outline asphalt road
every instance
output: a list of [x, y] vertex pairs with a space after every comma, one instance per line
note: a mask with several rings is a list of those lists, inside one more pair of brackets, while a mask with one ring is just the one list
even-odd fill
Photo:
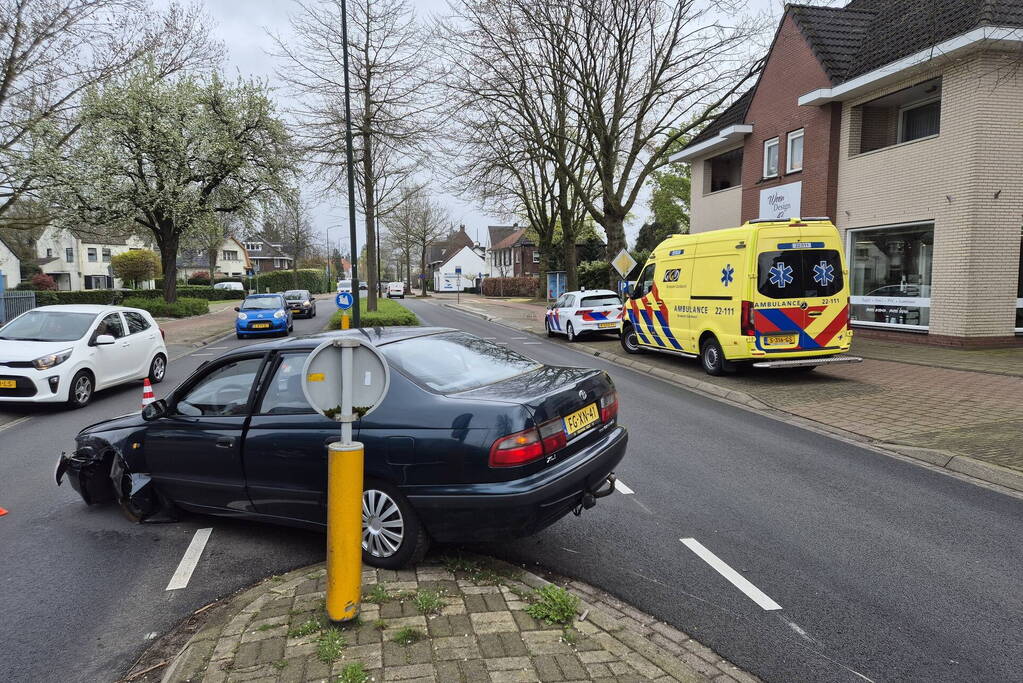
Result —
[[[609, 370], [619, 390], [621, 422], [631, 429], [630, 451], [618, 473], [632, 494], [607, 497], [579, 518], [568, 517], [534, 538], [474, 548], [590, 582], [675, 625], [767, 681], [1018, 680], [1023, 667], [1022, 500], [735, 408], [537, 338], [426, 302], [405, 300], [428, 324], [449, 325], [494, 339], [546, 363], [597, 366]], [[28, 419], [0, 430], [0, 505], [11, 512], [0, 520], [0, 680], [110, 681], [123, 673], [150, 642], [200, 606], [267, 576], [323, 559], [323, 535], [282, 528], [196, 516], [169, 525], [134, 525], [114, 507], [88, 509], [70, 488], [53, 485], [55, 457], [84, 425], [138, 408], [140, 386], [98, 394], [95, 403], [80, 411], [23, 410]], [[694, 538], [781, 607], [766, 611], [680, 541]], [[187, 588], [167, 592], [165, 588], [198, 528], [214, 529]], [[156, 396], [163, 396], [203, 360], [240, 343], [232, 337], [173, 363]], [[299, 333], [319, 329], [334, 303], [324, 300], [314, 321], [295, 321]]]

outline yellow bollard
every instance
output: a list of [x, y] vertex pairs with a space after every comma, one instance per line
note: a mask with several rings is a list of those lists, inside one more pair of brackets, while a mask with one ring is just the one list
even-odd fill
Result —
[[326, 607], [328, 618], [333, 622], [348, 622], [359, 614], [361, 595], [362, 518], [363, 475], [364, 448], [361, 443], [356, 442], [346, 445], [339, 441], [328, 445], [327, 520], [327, 572]]
[[350, 319], [347, 314], [343, 314], [341, 320], [341, 329], [346, 330], [350, 329]]

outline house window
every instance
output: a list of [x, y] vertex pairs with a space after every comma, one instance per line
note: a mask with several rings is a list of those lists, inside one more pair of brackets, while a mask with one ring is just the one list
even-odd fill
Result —
[[791, 132], [787, 136], [786, 172], [790, 173], [803, 170], [804, 129]]
[[850, 137], [851, 153], [865, 153], [893, 145], [935, 136], [940, 133], [941, 92], [942, 88], [941, 78], [935, 78], [852, 108], [851, 116], [852, 128], [854, 134]]
[[52, 248], [47, 248], [46, 251], [46, 257], [48, 258], [52, 258], [53, 256], [53, 252]]
[[764, 142], [764, 151], [763, 178], [769, 178], [776, 177], [778, 173], [779, 138], [774, 138]]
[[516, 250], [515, 253], [515, 262], [516, 264], [521, 263], [521, 250]]
[[534, 250], [532, 253], [532, 261], [535, 265], [540, 263], [540, 255], [538, 251]]
[[246, 250], [253, 252], [257, 252], [261, 251], [261, 243], [256, 243], [248, 242], [244, 245]]
[[97, 262], [98, 258], [97, 249], [95, 248], [88, 248], [87, 257], [89, 262]]
[[71, 263], [74, 261], [74, 252], [72, 246], [65, 249], [66, 262]]
[[222, 255], [223, 260], [228, 261], [238, 261], [238, 252], [235, 250], [223, 250]]
[[111, 262], [111, 248], [102, 248], [102, 258], [103, 262]]
[[715, 192], [739, 186], [741, 182], [741, 175], [743, 156], [743, 148], [738, 148], [708, 159], [705, 164], [704, 194]]
[[856, 325], [924, 329], [928, 328], [931, 302], [931, 274], [934, 251], [934, 225], [930, 223], [851, 230], [848, 232], [850, 261], [851, 319]]

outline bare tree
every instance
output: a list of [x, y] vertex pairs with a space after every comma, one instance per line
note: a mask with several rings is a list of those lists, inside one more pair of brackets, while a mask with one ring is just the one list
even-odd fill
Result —
[[[433, 106], [426, 87], [431, 77], [424, 45], [429, 39], [416, 22], [407, 0], [357, 0], [348, 2], [349, 48], [352, 56], [353, 128], [356, 138], [358, 197], [348, 201], [358, 201], [365, 219], [367, 254], [368, 310], [375, 310], [378, 290], [376, 247], [377, 222], [384, 208], [394, 206], [399, 187], [419, 170], [424, 160], [424, 141], [429, 139], [433, 123], [428, 115]], [[294, 112], [301, 122], [300, 136], [317, 163], [320, 174], [331, 188], [342, 189], [345, 151], [341, 17], [341, 0], [297, 0], [298, 10], [290, 22], [298, 40], [287, 40], [274, 35], [277, 55], [284, 62], [277, 74], [302, 101]]]
[[278, 217], [277, 226], [286, 252], [290, 252], [292, 256], [293, 285], [298, 286], [298, 278], [297, 273], [299, 261], [313, 246], [315, 238], [313, 227], [310, 218], [310, 209], [307, 202], [300, 197], [294, 196], [286, 199], [277, 206], [276, 213]]
[[[742, 21], [730, 26], [717, 21], [718, 7], [709, 2], [700, 7], [694, 0], [664, 3], [659, 0], [564, 0], [554, 3], [537, 0], [509, 0], [500, 4], [484, 0], [455, 0], [453, 24], [463, 26], [461, 48], [451, 59], [460, 75], [470, 88], [502, 105], [531, 129], [531, 141], [551, 158], [594, 220], [606, 230], [610, 255], [625, 247], [624, 222], [651, 173], [666, 163], [669, 146], [705, 124], [759, 71], [760, 63], [747, 56], [747, 41], [757, 30], [754, 24]], [[537, 94], [544, 107], [526, 106], [519, 93], [522, 84], [542, 84]], [[595, 193], [589, 186], [591, 176], [596, 182]]]
[[214, 66], [222, 57], [222, 46], [211, 39], [208, 18], [198, 6], [184, 7], [174, 2], [163, 11], [154, 10], [141, 0], [6, 0], [0, 4], [0, 142], [0, 215], [7, 211], [18, 199], [37, 190], [37, 179], [32, 176], [27, 160], [31, 152], [32, 134], [41, 123], [47, 126], [50, 144], [66, 142], [77, 129], [76, 114], [83, 94], [91, 87], [126, 72], [145, 59], [162, 77], [184, 70], [202, 70]]
[[[421, 186], [404, 185], [398, 198], [383, 220], [383, 224], [386, 229], [386, 238], [385, 243], [391, 251], [397, 254], [400, 261], [403, 266], [405, 281], [412, 287], [412, 261], [417, 245], [414, 225], [416, 218], [416, 208], [424, 190]], [[401, 278], [401, 268], [397, 274]]]
[[411, 220], [409, 228], [410, 237], [414, 244], [420, 258], [421, 294], [426, 295], [427, 256], [430, 247], [445, 235], [450, 222], [448, 212], [434, 201], [427, 199], [420, 194], [410, 200], [411, 208]]

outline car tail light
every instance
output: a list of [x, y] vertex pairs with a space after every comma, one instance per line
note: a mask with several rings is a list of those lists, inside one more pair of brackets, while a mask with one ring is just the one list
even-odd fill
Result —
[[576, 311], [576, 314], [579, 315], [589, 314], [593, 312], [592, 309], [581, 309]]
[[741, 334], [744, 336], [755, 336], [755, 327], [753, 302], [749, 301], [741, 301]]
[[851, 298], [847, 296], [847, 303], [845, 309], [845, 327], [848, 328], [851, 326]]
[[606, 423], [614, 419], [618, 413], [618, 401], [616, 391], [612, 391], [602, 396], [600, 400], [600, 404], [601, 422]]
[[491, 448], [489, 462], [491, 467], [511, 467], [526, 464], [546, 455], [550, 455], [568, 444], [563, 421], [559, 418], [542, 424], [537, 428], [529, 429], [498, 439]]

